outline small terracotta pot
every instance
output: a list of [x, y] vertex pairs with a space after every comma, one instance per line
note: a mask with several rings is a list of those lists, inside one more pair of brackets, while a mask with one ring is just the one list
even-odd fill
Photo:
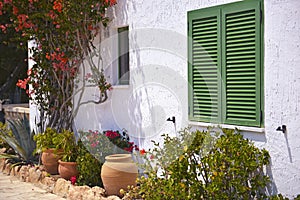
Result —
[[[47, 172], [53, 175], [58, 174], [58, 161], [61, 157], [61, 156], [54, 153], [55, 151], [55, 149], [48, 149], [42, 152], [42, 154], [41, 159], [46, 171]], [[57, 153], [62, 152], [59, 150], [57, 150]]]
[[77, 163], [75, 162], [65, 162], [60, 160], [59, 159], [58, 164], [59, 162], [58, 171], [61, 177], [67, 180], [71, 180], [69, 179], [73, 176], [76, 176], [77, 177], [79, 173], [77, 169]]
[[127, 190], [127, 186], [130, 185], [136, 185], [136, 179], [138, 175], [138, 169], [136, 164], [134, 163], [130, 154], [113, 154], [115, 155], [105, 156], [106, 162], [102, 165], [101, 174], [102, 181], [107, 195], [116, 195], [121, 196], [120, 191], [120, 189], [124, 189]]

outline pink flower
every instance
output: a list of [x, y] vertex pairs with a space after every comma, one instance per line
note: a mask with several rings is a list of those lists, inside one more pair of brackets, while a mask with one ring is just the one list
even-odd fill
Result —
[[70, 179], [72, 185], [75, 185], [77, 178], [76, 180], [76, 176], [72, 176]]
[[85, 80], [87, 80], [92, 77], [92, 74], [91, 73], [87, 73], [85, 77]]

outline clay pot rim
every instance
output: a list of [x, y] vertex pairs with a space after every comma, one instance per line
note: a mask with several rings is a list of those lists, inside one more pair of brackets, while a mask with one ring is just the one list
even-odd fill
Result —
[[128, 160], [133, 158], [132, 157], [131, 154], [111, 154], [113, 155], [106, 156], [105, 159], [110, 162], [119, 161], [117, 162], [122, 161]]
[[58, 163], [61, 164], [75, 165], [77, 165], [77, 162], [70, 162], [59, 160], [58, 159]]
[[54, 153], [55, 151], [58, 152], [63, 152], [63, 149], [57, 149], [57, 150], [54, 148], [48, 148], [44, 150], [41, 152], [50, 153]]

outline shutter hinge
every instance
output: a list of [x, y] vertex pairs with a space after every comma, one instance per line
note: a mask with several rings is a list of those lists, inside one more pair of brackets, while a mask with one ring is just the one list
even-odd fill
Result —
[[190, 115], [190, 106], [188, 106], [188, 115]]
[[260, 110], [260, 122], [262, 125], [263, 121], [263, 112], [264, 111]]

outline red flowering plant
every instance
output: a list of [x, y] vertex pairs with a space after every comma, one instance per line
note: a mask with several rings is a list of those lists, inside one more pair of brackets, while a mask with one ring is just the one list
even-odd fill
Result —
[[[41, 115], [41, 119], [39, 125], [42, 131], [46, 127], [51, 127], [59, 131], [63, 129], [72, 129], [73, 121], [73, 117], [78, 112], [78, 108], [74, 108], [74, 94], [79, 95], [78, 101], [75, 105], [81, 105], [82, 96], [86, 85], [84, 77], [86, 69], [93, 72], [98, 71], [98, 78], [93, 84], [99, 88], [99, 100], [93, 103], [103, 103], [107, 98], [107, 91], [112, 88], [107, 82], [100, 66], [94, 63], [93, 56], [99, 56], [100, 50], [96, 48], [93, 42], [96, 37], [101, 38], [103, 28], [108, 24], [109, 20], [105, 15], [107, 8], [116, 4], [116, 0], [90, 0], [86, 1], [78, 0], [51, 0], [47, 1], [31, 0], [0, 0], [0, 17], [2, 15], [9, 18], [8, 22], [0, 25], [0, 31], [8, 34], [15, 32], [18, 37], [12, 39], [15, 43], [17, 40], [21, 47], [27, 49], [26, 41], [34, 41], [29, 49], [30, 59], [34, 63], [32, 67], [28, 72], [28, 77], [23, 80], [18, 81], [17, 86], [25, 89], [33, 102], [38, 105]], [[76, 81], [80, 75], [82, 83], [80, 87], [75, 87]]]
[[121, 131], [122, 132], [118, 131], [108, 130], [102, 132], [89, 130], [90, 131], [79, 131], [81, 139], [82, 142], [89, 152], [101, 162], [103, 163], [105, 161], [105, 157], [108, 155], [119, 153], [132, 153], [135, 151], [139, 151], [139, 147], [132, 142], [130, 140], [129, 136], [125, 130]]

